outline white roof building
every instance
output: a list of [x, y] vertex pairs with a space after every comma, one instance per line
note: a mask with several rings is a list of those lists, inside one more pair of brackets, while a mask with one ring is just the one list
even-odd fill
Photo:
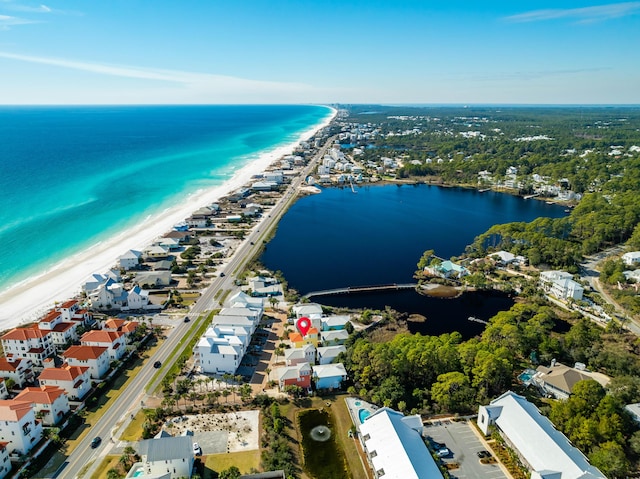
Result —
[[640, 251], [636, 251], [632, 252], [628, 252], [622, 255], [622, 259], [625, 264], [629, 266], [633, 266], [639, 263], [640, 263]]
[[360, 438], [369, 462], [372, 466], [376, 478], [429, 479], [443, 477], [439, 469], [427, 448], [422, 437], [422, 422], [420, 416], [405, 416], [401, 413], [385, 407], [378, 410], [369, 416], [360, 427]]
[[582, 286], [571, 278], [573, 277], [570, 273], [562, 271], [544, 271], [540, 273], [540, 287], [546, 292], [560, 299], [567, 299], [571, 298], [578, 301], [582, 299], [584, 290]]
[[293, 311], [298, 319], [302, 317], [307, 317], [310, 319], [317, 319], [321, 318], [323, 313], [322, 306], [316, 303], [307, 303], [305, 304], [299, 304], [293, 306]]
[[587, 458], [579, 450], [572, 446], [569, 440], [561, 432], [557, 430], [549, 420], [540, 413], [536, 406], [529, 402], [523, 397], [508, 391], [487, 406], [480, 406], [478, 416], [478, 424], [483, 433], [487, 434], [490, 425], [495, 424], [501, 432], [506, 441], [518, 452], [521, 459], [530, 470], [532, 479], [583, 479], [606, 478], [600, 471], [589, 463]]
[[317, 360], [318, 364], [323, 365], [332, 363], [342, 352], [346, 353], [346, 347], [343, 345], [336, 345], [338, 346], [333, 346], [317, 347]]
[[233, 327], [229, 326], [223, 327], [211, 325], [197, 343], [194, 349], [194, 354], [196, 363], [200, 368], [201, 372], [213, 374], [235, 374], [236, 371], [246, 351], [247, 344], [250, 340], [250, 336], [247, 330], [239, 326]]

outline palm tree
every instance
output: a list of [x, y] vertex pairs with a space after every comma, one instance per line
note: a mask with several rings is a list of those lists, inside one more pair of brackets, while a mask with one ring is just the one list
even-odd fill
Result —
[[231, 394], [229, 390], [228, 389], [224, 389], [222, 392], [222, 394], [225, 398], [225, 403], [229, 402], [228, 401], [228, 396]]

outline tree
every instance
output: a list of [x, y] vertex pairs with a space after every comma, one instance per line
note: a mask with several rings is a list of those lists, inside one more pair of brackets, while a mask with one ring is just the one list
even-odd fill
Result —
[[475, 395], [475, 391], [471, 387], [469, 379], [465, 374], [455, 371], [439, 375], [436, 381], [431, 388], [431, 397], [444, 411], [453, 412], [467, 412], [473, 404], [473, 399]]
[[626, 456], [623, 448], [617, 443], [609, 441], [595, 447], [589, 458], [592, 464], [599, 469], [608, 477], [622, 477], [628, 475], [630, 468], [630, 463]]
[[278, 305], [279, 302], [278, 299], [273, 296], [270, 296], [269, 298], [269, 302], [272, 308], [275, 309], [275, 306]]
[[240, 470], [235, 466], [230, 466], [229, 468], [222, 471], [218, 474], [219, 479], [239, 479], [241, 475]]
[[417, 265], [418, 270], [422, 271], [425, 267], [429, 266], [431, 259], [434, 254], [434, 250], [430, 249], [425, 251], [418, 262]]

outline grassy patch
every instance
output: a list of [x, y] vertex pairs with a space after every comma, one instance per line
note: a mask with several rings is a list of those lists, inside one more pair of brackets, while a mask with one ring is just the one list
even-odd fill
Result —
[[119, 460], [119, 456], [115, 455], [107, 455], [102, 461], [100, 465], [91, 477], [91, 479], [106, 479], [108, 471], [113, 468], [117, 467]]
[[200, 295], [199, 293], [187, 292], [182, 294], [181, 295], [182, 300], [180, 303], [181, 306], [188, 307], [192, 306], [195, 302], [199, 299]]
[[143, 411], [139, 410], [134, 417], [134, 419], [130, 422], [120, 438], [121, 440], [130, 441], [137, 441], [141, 439], [143, 430], [143, 424], [146, 418]]
[[241, 473], [246, 474], [250, 473], [252, 469], [259, 470], [260, 464], [260, 450], [254, 450], [252, 451], [245, 451], [233, 453], [206, 455], [205, 467], [203, 479], [212, 479], [214, 477], [214, 471], [218, 473], [223, 470], [227, 469], [232, 466], [238, 467]]

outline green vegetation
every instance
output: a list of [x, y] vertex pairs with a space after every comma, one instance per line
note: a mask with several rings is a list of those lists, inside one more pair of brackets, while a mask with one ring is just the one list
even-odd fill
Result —
[[263, 419], [262, 423], [263, 429], [261, 463], [262, 469], [266, 471], [283, 469], [287, 477], [298, 477], [298, 470], [289, 443], [290, 439], [286, 430], [291, 426], [286, 418], [281, 414], [279, 404], [274, 402], [263, 407]]
[[[324, 409], [310, 409], [302, 411], [298, 414], [299, 425], [302, 435], [302, 444], [304, 455], [304, 466], [311, 476], [318, 479], [334, 479], [349, 478], [350, 476], [347, 469], [344, 455], [336, 443], [335, 434], [336, 430], [330, 413]], [[318, 426], [327, 426], [331, 431], [331, 437], [325, 441], [316, 441], [311, 436], [311, 430]]]

